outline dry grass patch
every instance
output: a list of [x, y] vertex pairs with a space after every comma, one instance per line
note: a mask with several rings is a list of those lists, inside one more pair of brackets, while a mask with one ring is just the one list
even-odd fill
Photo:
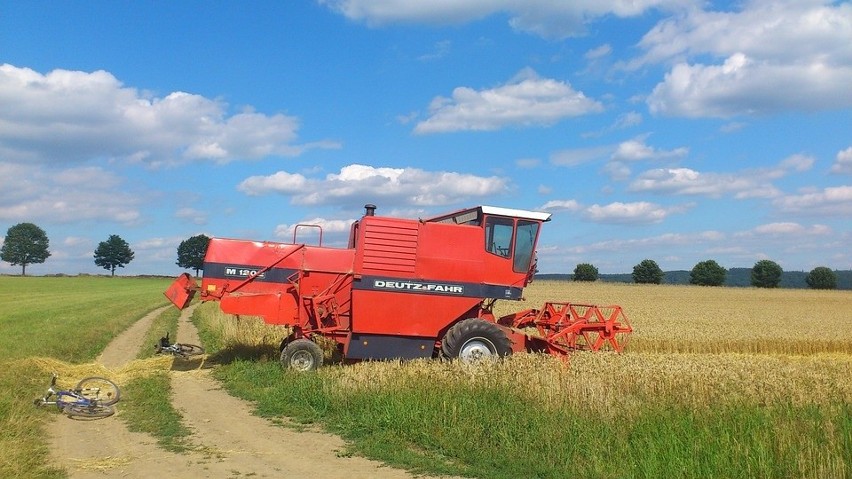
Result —
[[111, 380], [121, 387], [121, 383], [126, 383], [137, 378], [146, 377], [159, 372], [169, 371], [172, 365], [173, 357], [159, 356], [145, 359], [134, 360], [119, 368], [110, 369], [98, 363], [75, 364], [69, 363], [52, 358], [34, 357], [13, 362], [14, 367], [32, 366], [43, 372], [45, 376], [45, 384], [49, 384], [49, 374], [54, 373], [58, 374], [57, 386], [64, 389], [68, 389], [74, 386], [81, 379], [92, 376], [104, 377]]

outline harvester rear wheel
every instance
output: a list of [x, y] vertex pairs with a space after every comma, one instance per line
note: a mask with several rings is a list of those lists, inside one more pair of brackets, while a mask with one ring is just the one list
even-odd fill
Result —
[[323, 363], [323, 353], [321, 348], [315, 343], [309, 339], [301, 338], [288, 343], [283, 349], [280, 356], [280, 361], [283, 367], [293, 369], [300, 372], [313, 371], [320, 367]]
[[456, 323], [447, 333], [442, 341], [442, 353], [449, 358], [457, 358], [464, 363], [470, 363], [507, 356], [512, 353], [511, 343], [501, 328], [494, 323], [476, 318], [469, 318]]

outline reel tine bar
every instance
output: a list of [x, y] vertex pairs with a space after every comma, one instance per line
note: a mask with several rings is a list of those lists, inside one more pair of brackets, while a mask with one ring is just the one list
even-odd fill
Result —
[[550, 344], [560, 349], [598, 351], [607, 345], [617, 352], [623, 352], [623, 341], [619, 340], [633, 331], [632, 327], [620, 306], [601, 306], [580, 304], [547, 302], [540, 310], [529, 310], [526, 314], [515, 316], [513, 324], [515, 328], [524, 328], [535, 327], [541, 337]]

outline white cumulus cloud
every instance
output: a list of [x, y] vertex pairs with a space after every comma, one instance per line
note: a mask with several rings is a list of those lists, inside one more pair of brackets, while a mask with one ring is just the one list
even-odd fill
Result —
[[127, 224], [137, 223], [142, 218], [142, 207], [147, 195], [125, 185], [124, 180], [113, 173], [98, 167], [79, 167], [55, 170], [48, 170], [42, 165], [25, 165], [2, 162], [0, 166], [0, 220], [13, 221], [47, 221], [66, 223], [90, 220], [115, 222]]
[[740, 115], [754, 115], [774, 113], [788, 110], [811, 111], [848, 107], [852, 105], [852, 94], [847, 86], [852, 83], [852, 64], [837, 68], [822, 64], [799, 65], [791, 63], [779, 65], [752, 59], [741, 53], [736, 53], [719, 65], [688, 64], [680, 63], [667, 73], [663, 82], [656, 86], [647, 101], [650, 111], [655, 114], [691, 117], [717, 117], [724, 118]]
[[664, 194], [718, 197], [729, 194], [738, 199], [755, 198], [774, 198], [781, 195], [780, 190], [773, 185], [772, 181], [788, 175], [793, 172], [801, 172], [810, 169], [813, 163], [813, 158], [803, 155], [792, 155], [771, 168], [749, 169], [733, 172], [702, 172], [683, 167], [677, 168], [661, 168], [648, 170], [641, 174], [629, 185], [628, 190], [632, 192], [646, 192]]
[[254, 159], [271, 155], [294, 156], [311, 147], [337, 147], [331, 142], [296, 144], [299, 119], [283, 114], [266, 115], [246, 110], [229, 116], [226, 103], [187, 92], [174, 92], [160, 98], [126, 86], [107, 71], [84, 72], [57, 69], [45, 74], [3, 63], [0, 69], [0, 154], [5, 160], [15, 162], [68, 163], [97, 159], [119, 159], [136, 161], [155, 166], [204, 160], [222, 163], [243, 159]]
[[664, 207], [660, 205], [648, 202], [634, 202], [628, 203], [618, 202], [614, 202], [607, 205], [601, 205], [595, 204], [588, 207], [584, 212], [584, 216], [591, 221], [598, 223], [633, 224], [641, 224], [660, 223], [672, 214], [683, 212], [691, 206], [687, 205], [668, 207]]
[[390, 168], [354, 164], [343, 167], [338, 173], [327, 174], [324, 178], [311, 178], [282, 171], [266, 176], [252, 176], [239, 183], [238, 190], [250, 195], [258, 195], [274, 193], [289, 196], [293, 204], [312, 205], [328, 204], [347, 205], [364, 202], [384, 201], [390, 204], [420, 206], [445, 205], [468, 199], [505, 193], [509, 186], [509, 179], [495, 176], [485, 177], [462, 173], [441, 171], [428, 171], [416, 168]]
[[793, 213], [803, 215], [822, 215], [842, 217], [852, 216], [852, 186], [839, 186], [837, 187], [827, 187], [819, 191], [795, 195], [789, 195], [777, 198], [773, 202], [777, 209], [784, 213]]
[[509, 16], [509, 23], [515, 30], [549, 38], [560, 39], [585, 33], [587, 23], [597, 18], [608, 15], [623, 17], [637, 16], [651, 9], [658, 8], [669, 9], [693, 4], [692, 0], [639, 0], [633, 1], [613, 0], [550, 1], [510, 0], [319, 0], [333, 10], [353, 20], [364, 22], [373, 26], [395, 23], [457, 24], [478, 20], [494, 14], [505, 14]]
[[848, 174], [852, 174], [852, 147], [850, 147], [837, 153], [835, 162], [831, 169], [831, 173]]
[[739, 197], [772, 196], [779, 194], [776, 189], [767, 183], [759, 183], [752, 179], [734, 174], [712, 173], [704, 173], [688, 168], [660, 168], [646, 171], [630, 184], [629, 191], [636, 192], [644, 192], [663, 193], [679, 195], [700, 195], [716, 197], [731, 193]]
[[644, 137], [639, 137], [620, 143], [612, 156], [612, 160], [619, 161], [659, 160], [666, 159], [679, 159], [687, 156], [689, 152], [689, 148], [685, 147], [681, 147], [671, 150], [666, 150], [655, 148], [646, 144]]
[[467, 87], [458, 87], [453, 91], [452, 98], [436, 97], [430, 106], [428, 118], [418, 123], [414, 131], [420, 134], [438, 133], [469, 130], [483, 131], [496, 130], [509, 126], [544, 126], [553, 124], [565, 118], [603, 111], [603, 106], [598, 102], [588, 98], [581, 92], [576, 91], [567, 83], [552, 79], [540, 78], [532, 69], [525, 69], [507, 84], [492, 89], [478, 90]]
[[825, 236], [832, 233], [832, 229], [825, 225], [816, 224], [809, 226], [802, 225], [794, 222], [776, 222], [757, 226], [752, 230], [738, 234], [744, 236], [783, 236], [796, 235], [801, 236], [805, 235], [814, 236]]
[[[743, 2], [737, 11], [708, 11], [693, 9], [686, 15], [667, 17], [645, 35], [638, 46], [646, 50], [644, 55], [627, 65], [628, 70], [651, 63], [670, 63], [675, 65], [648, 97], [647, 104], [653, 114], [690, 117], [722, 117], [768, 114], [785, 111], [816, 111], [852, 107], [852, 67], [852, 3], [824, 0], [763, 0]], [[700, 56], [702, 63], [690, 62]]]
[[578, 201], [571, 199], [573, 200], [552, 200], [547, 202], [539, 208], [543, 211], [578, 211], [582, 209], [582, 205]]

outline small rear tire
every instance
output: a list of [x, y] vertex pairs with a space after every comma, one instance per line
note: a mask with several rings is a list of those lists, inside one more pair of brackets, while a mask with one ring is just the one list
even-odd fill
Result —
[[114, 414], [115, 410], [113, 406], [109, 405], [87, 405], [71, 404], [65, 406], [63, 410], [64, 414], [73, 419], [93, 419], [109, 417]]
[[457, 358], [463, 363], [473, 363], [508, 356], [513, 352], [510, 340], [499, 326], [492, 322], [477, 318], [469, 318], [461, 321], [453, 325], [442, 340], [442, 354], [451, 359]]
[[301, 372], [313, 371], [319, 368], [323, 363], [323, 353], [321, 348], [315, 343], [309, 339], [301, 338], [289, 342], [283, 349], [280, 356], [281, 365], [285, 368], [292, 369]]
[[195, 356], [204, 354], [204, 349], [200, 346], [192, 344], [184, 344], [183, 343], [175, 345], [181, 356], [186, 357]]
[[110, 380], [102, 377], [88, 377], [79, 381], [74, 389], [74, 391], [91, 401], [97, 401], [98, 405], [109, 406], [118, 402], [120, 398], [120, 391], [117, 385]]

